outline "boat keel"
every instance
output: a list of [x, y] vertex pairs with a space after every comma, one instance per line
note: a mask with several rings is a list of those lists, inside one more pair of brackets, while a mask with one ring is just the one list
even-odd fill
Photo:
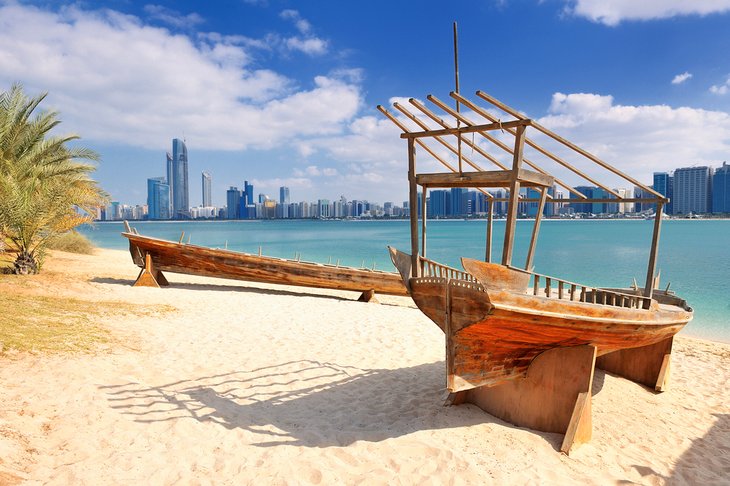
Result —
[[660, 392], [667, 390], [670, 371], [671, 354], [673, 341], [673, 336], [652, 345], [634, 348], [625, 349], [606, 354], [597, 358], [596, 366], [601, 369], [652, 388]]
[[454, 405], [465, 402], [473, 404], [494, 416], [518, 426], [531, 428], [536, 430], [565, 434], [560, 450], [568, 455], [581, 444], [589, 441], [592, 434], [591, 409], [591, 390], [596, 357], [596, 347], [589, 345], [555, 348], [544, 352], [537, 356], [530, 365], [526, 377], [494, 386], [484, 386], [449, 394], [446, 398], [445, 404]]

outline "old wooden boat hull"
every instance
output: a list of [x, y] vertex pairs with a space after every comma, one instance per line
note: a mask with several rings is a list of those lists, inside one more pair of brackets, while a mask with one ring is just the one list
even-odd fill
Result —
[[148, 254], [155, 272], [167, 272], [297, 286], [333, 289], [396, 295], [408, 295], [399, 275], [389, 272], [322, 264], [263, 256], [169, 241], [124, 231], [122, 235], [128, 239], [133, 260], [139, 267], [145, 268], [145, 259]]
[[446, 333], [447, 388], [451, 393], [484, 386], [494, 386], [512, 380], [525, 377], [531, 364], [536, 357], [547, 350], [585, 345], [595, 346], [598, 357], [624, 349], [647, 347], [667, 340], [681, 330], [692, 317], [692, 310], [681, 300], [668, 294], [664, 299], [667, 303], [661, 303], [662, 297], [657, 293], [650, 309], [641, 309], [552, 298], [528, 294], [523, 285], [521, 291], [513, 287], [520, 282], [505, 282], [504, 266], [477, 262], [490, 270], [494, 277], [503, 279], [482, 284], [476, 278], [470, 279], [428, 276], [412, 278], [402, 262], [410, 261], [410, 256], [391, 248], [392, 259], [399, 268], [416, 305]]

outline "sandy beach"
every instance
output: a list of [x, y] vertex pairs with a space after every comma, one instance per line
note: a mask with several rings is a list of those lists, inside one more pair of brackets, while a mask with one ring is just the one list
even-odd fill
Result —
[[127, 252], [98, 249], [93, 257], [54, 252], [41, 275], [28, 278], [19, 286], [15, 277], [0, 276], [0, 292], [22, 292], [30, 299], [47, 294], [92, 302], [119, 303], [119, 310], [97, 314], [92, 323], [110, 331], [110, 340], [82, 353], [17, 353], [5, 348], [0, 357], [0, 484], [328, 484], [730, 484], [730, 345], [680, 338], [676, 341], [669, 392], [658, 394], [642, 386], [597, 370], [593, 387], [593, 439], [569, 457], [558, 452], [563, 436], [514, 427], [470, 405], [442, 407], [444, 380], [444, 334], [406, 298], [379, 297], [381, 304], [357, 303], [355, 293], [287, 287], [167, 274], [171, 288], [132, 288], [137, 271]]

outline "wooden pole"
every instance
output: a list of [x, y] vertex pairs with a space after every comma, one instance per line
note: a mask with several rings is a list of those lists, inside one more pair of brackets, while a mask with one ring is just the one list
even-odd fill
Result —
[[408, 139], [409, 183], [409, 197], [410, 219], [411, 241], [411, 256], [412, 262], [411, 274], [414, 279], [420, 275], [418, 260], [418, 216], [417, 187], [416, 178], [416, 161], [415, 144], [413, 139]]
[[544, 210], [547, 193], [547, 188], [543, 187], [541, 190], [540, 202], [538, 204], [538, 210], [535, 219], [535, 223], [534, 225], [529, 248], [526, 261], [525, 270], [532, 271], [534, 258], [534, 254], [535, 250], [541, 222], [543, 210]]
[[492, 246], [493, 215], [494, 198], [488, 200], [488, 217], [486, 239], [486, 249], [485, 262], [491, 262]]
[[510, 197], [505, 232], [502, 260], [502, 265], [509, 266], [512, 259], [513, 247], [520, 188], [519, 173], [524, 149], [525, 127], [520, 125], [517, 130], [515, 140], [515, 145], [510, 190]]
[[423, 188], [421, 206], [421, 218], [422, 223], [421, 236], [421, 254], [425, 259], [426, 255], [426, 240], [427, 208], [427, 188], [424, 186]]
[[[654, 277], [656, 269], [657, 258], [663, 208], [663, 202], [657, 202], [656, 209], [656, 213], [652, 241], [647, 272], [646, 282], [644, 290], [644, 296], [650, 299], [652, 298], [654, 283]], [[650, 305], [650, 300], [647, 299], [644, 304], [644, 308], [648, 309]]]

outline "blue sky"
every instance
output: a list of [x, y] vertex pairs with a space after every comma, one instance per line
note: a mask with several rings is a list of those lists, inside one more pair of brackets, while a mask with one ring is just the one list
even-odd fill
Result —
[[[132, 204], [145, 203], [146, 178], [165, 175], [165, 155], [175, 137], [185, 138], [189, 149], [191, 204], [200, 204], [200, 171], [212, 173], [215, 204], [223, 204], [226, 187], [253, 180], [256, 191], [276, 197], [280, 184], [290, 186], [292, 201], [346, 198], [399, 202], [406, 198], [406, 148], [397, 131], [374, 107], [433, 94], [445, 101], [453, 87], [452, 21], [458, 21], [461, 93], [474, 100], [475, 89], [486, 91], [649, 184], [652, 171], [702, 164], [719, 165], [730, 156], [730, 0], [548, 0], [444, 2], [231, 0], [216, 2], [156, 1], [151, 3], [117, 0], [102, 2], [0, 2], [0, 86], [6, 90], [14, 81], [22, 82], [29, 94], [49, 91], [45, 107], [60, 110], [63, 122], [58, 133], [79, 133], [85, 144], [103, 155], [96, 176], [114, 200]], [[621, 188], [628, 184], [603, 178]]]

